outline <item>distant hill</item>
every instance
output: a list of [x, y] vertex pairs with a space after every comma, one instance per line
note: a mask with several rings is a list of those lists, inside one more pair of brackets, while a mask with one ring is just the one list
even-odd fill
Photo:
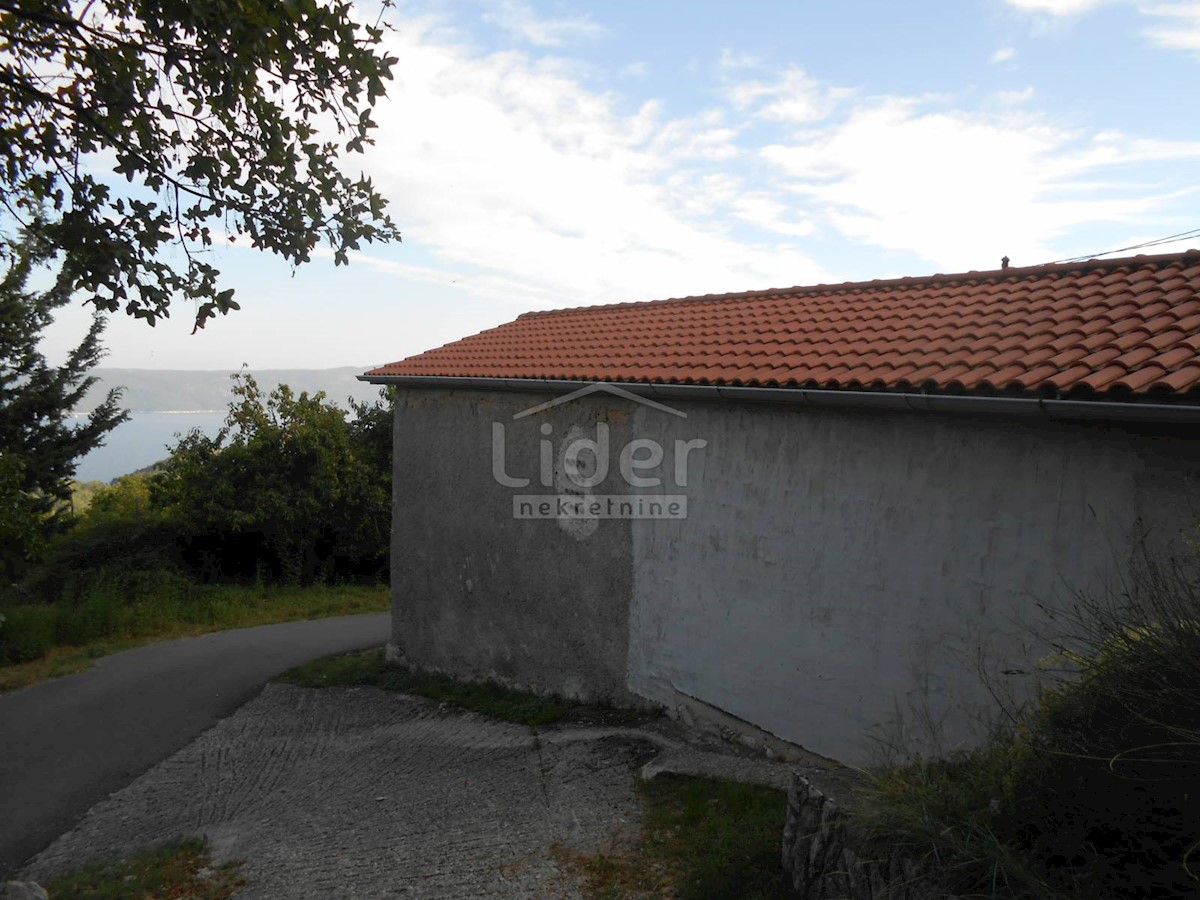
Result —
[[[85, 412], [93, 409], [111, 386], [125, 387], [120, 406], [135, 412], [201, 412], [226, 410], [232, 398], [230, 372], [222, 370], [158, 370], [99, 367], [91, 373], [99, 379], [76, 411]], [[380, 388], [356, 380], [369, 366], [326, 369], [275, 369], [247, 370], [265, 390], [284, 382], [298, 393], [324, 391], [330, 401], [345, 408], [349, 396], [360, 402], [378, 399]]]

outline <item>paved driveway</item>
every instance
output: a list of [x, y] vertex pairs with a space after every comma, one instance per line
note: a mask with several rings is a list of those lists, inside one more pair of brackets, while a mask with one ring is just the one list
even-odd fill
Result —
[[323, 655], [383, 644], [388, 638], [389, 614], [342, 617], [257, 627], [156, 644], [101, 659], [93, 669], [0, 696], [0, 880], [74, 824], [85, 811], [191, 741], [253, 697], [269, 678], [295, 665]]
[[637, 834], [640, 814], [635, 793], [636, 778], [664, 770], [721, 776], [785, 787], [793, 767], [752, 756], [660, 720], [635, 728], [565, 727], [534, 730], [451, 709], [428, 700], [369, 688], [307, 689], [272, 683], [255, 699], [120, 792], [93, 808], [75, 829], [55, 842], [34, 861], [29, 873], [41, 879], [98, 855], [123, 855], [176, 836], [207, 835], [218, 862], [243, 858], [250, 883], [239, 899], [429, 897], [578, 897], [580, 883], [560, 862], [562, 851], [618, 850]]

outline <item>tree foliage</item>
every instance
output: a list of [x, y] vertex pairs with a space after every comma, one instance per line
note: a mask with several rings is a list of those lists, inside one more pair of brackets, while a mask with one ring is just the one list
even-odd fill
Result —
[[227, 425], [212, 439], [196, 431], [182, 439], [151, 483], [154, 504], [176, 520], [187, 535], [193, 561], [211, 577], [265, 574], [286, 581], [311, 581], [324, 578], [378, 573], [386, 564], [390, 516], [390, 451], [381, 456], [379, 430], [390, 436], [388, 411], [380, 406], [364, 408], [365, 417], [348, 424], [345, 411], [326, 401], [323, 393], [297, 395], [284, 384], [266, 394], [251, 375], [237, 375]]
[[395, 59], [381, 52], [382, 25], [358, 22], [349, 0], [0, 0], [0, 137], [7, 151], [0, 173], [0, 190], [10, 227], [35, 227], [46, 244], [61, 252], [63, 290], [81, 293], [100, 310], [123, 310], [154, 324], [178, 296], [195, 301], [197, 326], [238, 306], [204, 252], [225, 234], [298, 264], [308, 261], [319, 240], [327, 241], [339, 265], [363, 242], [400, 239], [370, 178], [343, 172], [338, 159], [371, 143], [372, 107], [382, 95]]
[[11, 582], [26, 562], [34, 556], [44, 543], [44, 532], [36, 498], [21, 489], [24, 478], [24, 463], [20, 458], [10, 453], [0, 451], [0, 577], [3, 583]]
[[69, 417], [96, 379], [86, 374], [104, 356], [100, 341], [104, 325], [102, 314], [97, 313], [87, 334], [61, 366], [51, 366], [39, 350], [39, 341], [55, 310], [71, 300], [61, 281], [43, 291], [29, 289], [30, 272], [53, 251], [36, 237], [28, 237], [15, 251], [0, 284], [0, 500], [4, 550], [0, 552], [0, 566], [10, 578], [35, 551], [55, 513], [70, 499], [77, 460], [101, 443], [105, 435], [124, 420], [127, 414], [118, 407], [119, 393], [114, 389], [80, 424], [72, 424]]

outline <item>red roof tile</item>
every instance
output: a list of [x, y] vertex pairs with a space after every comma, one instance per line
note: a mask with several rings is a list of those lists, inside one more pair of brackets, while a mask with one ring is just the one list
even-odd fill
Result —
[[891, 280], [791, 288], [528, 313], [512, 322], [416, 356], [372, 370], [367, 376], [430, 376], [625, 381], [837, 388], [951, 390], [1103, 394], [1168, 396], [1200, 391], [1200, 249], [1175, 254]]

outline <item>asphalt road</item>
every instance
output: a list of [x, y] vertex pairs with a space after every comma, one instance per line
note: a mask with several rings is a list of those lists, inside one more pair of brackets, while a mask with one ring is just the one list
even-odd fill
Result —
[[379, 613], [263, 626], [155, 644], [100, 659], [92, 669], [0, 696], [0, 881], [57, 837], [70, 829], [89, 808], [183, 747], [257, 694], [266, 681], [285, 670], [315, 657], [386, 643], [391, 616]]

